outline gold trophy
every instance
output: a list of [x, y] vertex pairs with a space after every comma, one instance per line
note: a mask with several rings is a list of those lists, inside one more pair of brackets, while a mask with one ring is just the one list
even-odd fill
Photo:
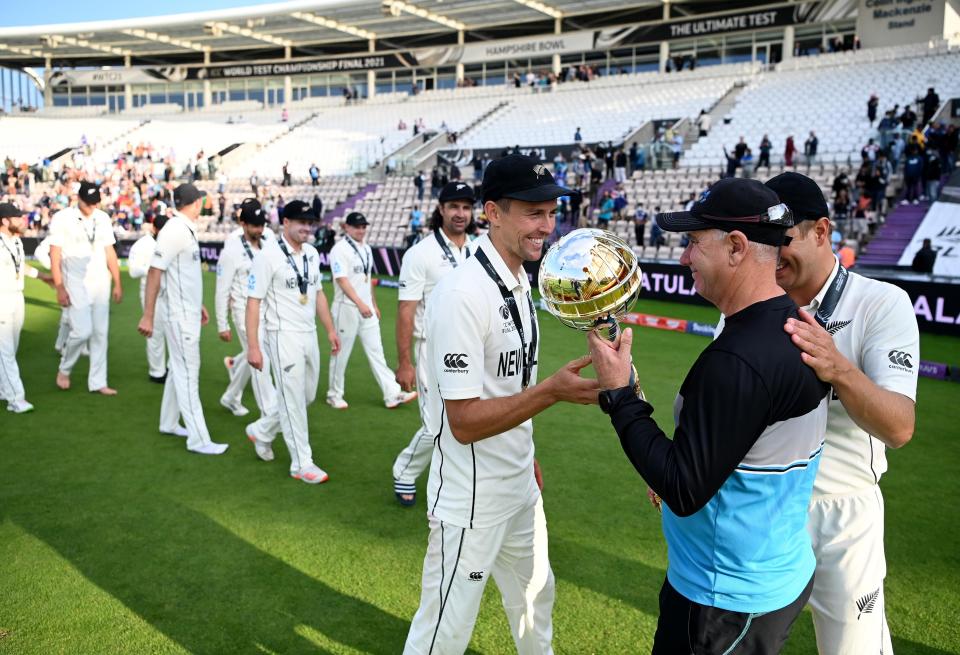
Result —
[[[617, 320], [629, 311], [639, 296], [642, 284], [642, 274], [636, 255], [624, 241], [612, 233], [598, 229], [577, 229], [564, 236], [549, 249], [542, 259], [539, 274], [539, 290], [548, 311], [566, 325], [585, 332], [595, 330], [603, 337], [611, 341], [615, 341], [620, 331]], [[631, 383], [638, 395], [642, 398], [635, 369], [631, 373]]]

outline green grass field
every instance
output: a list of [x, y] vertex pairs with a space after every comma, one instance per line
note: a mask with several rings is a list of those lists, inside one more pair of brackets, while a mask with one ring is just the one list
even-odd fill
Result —
[[[62, 393], [53, 385], [58, 360], [53, 348], [59, 313], [52, 289], [29, 279], [26, 318], [19, 359], [28, 397], [38, 410], [22, 417], [0, 412], [0, 653], [73, 654], [130, 653], [400, 653], [416, 605], [427, 532], [422, 488], [417, 507], [404, 510], [393, 500], [391, 462], [418, 426], [415, 406], [386, 411], [358, 343], [347, 377], [348, 410], [340, 413], [323, 404], [327, 369], [324, 361], [319, 401], [309, 409], [315, 461], [332, 475], [330, 482], [317, 488], [287, 478], [288, 454], [279, 439], [273, 464], [260, 462], [242, 433], [246, 420], [229, 415], [217, 402], [227, 382], [221, 359], [236, 348], [218, 341], [212, 323], [203, 331], [202, 399], [213, 438], [232, 444], [226, 456], [210, 458], [187, 454], [182, 440], [157, 433], [161, 387], [147, 382], [143, 340], [134, 329], [140, 313], [135, 282], [125, 276], [126, 300], [111, 313], [110, 382], [121, 394], [111, 399], [85, 393], [86, 361], [74, 372], [74, 390]], [[544, 495], [558, 592], [554, 615], [556, 653], [648, 653], [657, 618], [657, 594], [665, 572], [666, 554], [657, 513], [646, 504], [645, 486], [624, 457], [610, 424], [596, 407], [555, 406], [536, 419], [536, 441], [545, 479]], [[890, 471], [881, 481], [887, 504], [888, 615], [897, 655], [960, 653], [960, 573], [957, 466], [960, 455], [960, 385], [920, 379], [916, 437], [910, 445], [889, 455]], [[633, 353], [660, 425], [670, 428], [672, 398], [690, 364], [708, 341], [702, 337], [639, 328]], [[510, 653], [513, 649], [495, 586], [489, 584], [470, 648], [477, 653]], [[585, 351], [584, 338], [542, 313], [541, 377]], [[715, 321], [713, 309], [640, 301], [637, 312]], [[960, 361], [960, 339], [923, 337], [922, 356], [941, 361]], [[393, 333], [396, 290], [379, 289], [388, 362], [395, 364]], [[815, 653], [812, 626], [807, 612], [798, 620], [785, 653]], [[208, 276], [207, 299], [212, 306], [213, 275]], [[256, 411], [248, 388], [245, 404]]]

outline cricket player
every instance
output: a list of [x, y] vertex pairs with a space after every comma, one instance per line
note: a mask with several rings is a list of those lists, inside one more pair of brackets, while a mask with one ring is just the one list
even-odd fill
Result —
[[[139, 296], [142, 310], [144, 306], [147, 276], [156, 248], [156, 236], [167, 221], [166, 216], [160, 215], [153, 218], [152, 222], [143, 222], [143, 235], [131, 247], [128, 256], [128, 271], [131, 278], [140, 280]], [[167, 372], [166, 351], [162, 318], [166, 313], [160, 308], [155, 314], [159, 319], [155, 321], [153, 333], [147, 340], [146, 350], [148, 367], [148, 375], [151, 382], [161, 384], [165, 383]], [[157, 299], [158, 305], [164, 302], [164, 294], [162, 289]]]
[[254, 258], [249, 277], [245, 318], [248, 343], [247, 354], [249, 365], [258, 371], [264, 371], [266, 359], [261, 349], [261, 333], [273, 372], [278, 394], [271, 412], [246, 427], [247, 436], [254, 445], [257, 456], [264, 461], [273, 461], [272, 442], [280, 428], [291, 457], [290, 476], [309, 484], [321, 484], [329, 479], [328, 474], [314, 463], [309, 437], [307, 408], [315, 399], [319, 379], [320, 357], [316, 331], [316, 316], [321, 319], [334, 356], [341, 346], [321, 284], [318, 252], [308, 243], [318, 218], [307, 203], [295, 199], [283, 208], [283, 232], [279, 239], [266, 244]]
[[426, 307], [427, 354], [421, 365], [432, 366], [439, 393], [429, 395], [431, 426], [435, 445], [429, 479], [427, 504], [430, 531], [424, 563], [420, 604], [408, 633], [404, 654], [462, 654], [468, 646], [486, 582], [491, 576], [498, 586], [518, 653], [552, 654], [552, 611], [555, 581], [549, 563], [546, 526], [540, 490], [542, 480], [534, 456], [531, 418], [557, 402], [596, 403], [599, 389], [595, 380], [580, 377], [579, 371], [591, 362], [587, 356], [570, 363], [536, 384], [539, 330], [523, 262], [539, 260], [544, 241], [554, 230], [558, 197], [578, 193], [556, 185], [548, 170], [532, 157], [511, 155], [489, 163], [482, 185], [485, 213], [491, 224], [489, 235], [476, 240], [477, 252], [438, 282]]
[[[475, 200], [472, 187], [462, 182], [450, 182], [440, 191], [437, 210], [430, 226], [432, 234], [419, 242], [404, 253], [399, 280], [399, 303], [396, 324], [396, 334], [398, 357], [397, 381], [405, 392], [417, 388], [422, 424], [409, 443], [396, 458], [393, 467], [394, 493], [399, 503], [404, 506], [415, 505], [415, 481], [429, 465], [433, 449], [433, 435], [427, 426], [434, 423], [429, 416], [428, 395], [437, 391], [431, 368], [425, 360], [426, 336], [424, 321], [424, 310], [431, 292], [442, 277], [465, 262], [472, 252], [465, 232], [472, 219], [473, 207]], [[416, 354], [416, 369], [411, 351], [411, 335], [414, 342], [413, 350]]]
[[32, 411], [35, 407], [26, 400], [16, 358], [20, 335], [24, 320], [24, 281], [26, 277], [41, 278], [49, 282], [53, 279], [26, 263], [20, 235], [25, 228], [24, 212], [11, 203], [0, 203], [0, 272], [0, 398], [6, 401], [8, 411], [18, 414]]
[[[45, 268], [51, 271], [52, 265], [50, 254], [51, 238], [49, 232], [46, 237], [39, 242], [33, 253], [33, 258]], [[59, 324], [57, 337], [55, 343], [55, 350], [62, 355], [63, 349], [69, 334], [69, 325], [66, 308], [61, 308]], [[89, 356], [89, 349], [85, 346], [81, 353], [82, 356]]]
[[350, 212], [344, 222], [345, 236], [332, 249], [329, 256], [334, 283], [333, 321], [341, 344], [340, 351], [331, 358], [327, 403], [337, 409], [347, 409], [348, 405], [344, 398], [344, 389], [346, 368], [355, 340], [358, 335], [377, 383], [381, 389], [386, 407], [391, 409], [415, 399], [418, 393], [403, 391], [385, 361], [380, 330], [380, 313], [373, 291], [373, 256], [371, 248], [364, 242], [368, 221], [360, 212]]
[[89, 349], [88, 390], [110, 396], [118, 393], [107, 385], [107, 354], [111, 284], [113, 301], [120, 303], [123, 294], [112, 226], [109, 216], [98, 208], [101, 198], [99, 187], [92, 182], [84, 181], [79, 184], [77, 206], [63, 209], [54, 216], [50, 224], [51, 246], [50, 251], [51, 267], [58, 303], [66, 309], [70, 330], [62, 352], [56, 383], [60, 389], [67, 390], [71, 385], [70, 375], [85, 346]]
[[810, 505], [807, 525], [816, 555], [816, 572], [810, 600], [819, 652], [825, 655], [852, 655], [893, 652], [885, 611], [884, 501], [878, 483], [887, 468], [886, 449], [903, 447], [912, 438], [915, 422], [915, 405], [919, 358], [919, 331], [908, 293], [893, 285], [844, 270], [832, 251], [828, 208], [817, 183], [802, 174], [787, 172], [766, 182], [793, 211], [799, 223], [788, 232], [792, 242], [781, 250], [776, 281], [804, 311], [784, 326], [803, 353], [804, 362], [833, 387], [829, 405], [825, 446]]
[[228, 237], [221, 252], [218, 266], [215, 305], [215, 310], [219, 339], [228, 343], [233, 340], [227, 315], [232, 316], [241, 350], [239, 354], [229, 359], [228, 366], [230, 382], [219, 403], [235, 416], [245, 416], [250, 412], [242, 404], [242, 395], [247, 383], [252, 379], [254, 396], [262, 416], [267, 414], [275, 399], [270, 377], [269, 363], [265, 362], [263, 370], [253, 373], [247, 361], [247, 340], [245, 322], [249, 274], [252, 262], [264, 243], [273, 239], [273, 233], [264, 229], [267, 215], [257, 199], [247, 198], [241, 204], [239, 219], [241, 225], [240, 233]]
[[[169, 365], [160, 412], [160, 429], [162, 433], [187, 436], [187, 451], [207, 455], [218, 455], [227, 451], [228, 445], [211, 441], [205, 421], [199, 395], [200, 329], [209, 322], [209, 316], [203, 304], [203, 287], [199, 245], [196, 235], [196, 227], [203, 201], [203, 194], [191, 184], [185, 182], [174, 189], [175, 212], [158, 235], [153, 261], [147, 276], [143, 316], [137, 330], [148, 339], [154, 330], [157, 299], [162, 287], [166, 296], [162, 308], [167, 314], [163, 318]], [[186, 428], [180, 428], [179, 421], [182, 417]]]

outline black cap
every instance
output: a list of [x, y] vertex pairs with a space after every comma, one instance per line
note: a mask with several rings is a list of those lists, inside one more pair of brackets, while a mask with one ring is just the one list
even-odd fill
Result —
[[291, 220], [314, 221], [320, 220], [312, 209], [311, 205], [301, 200], [293, 200], [285, 205], [282, 214], [283, 219]]
[[240, 210], [239, 221], [251, 225], [262, 225], [266, 223], [266, 215], [263, 210], [260, 202], [253, 198], [248, 198], [243, 200], [240, 206]]
[[78, 193], [78, 198], [86, 204], [94, 205], [100, 202], [101, 198], [99, 186], [92, 182], [86, 181], [81, 181]]
[[485, 172], [482, 185], [482, 193], [483, 201], [494, 201], [504, 198], [533, 202], [541, 202], [555, 199], [564, 196], [579, 196], [580, 192], [557, 185], [549, 171], [536, 158], [518, 154], [511, 154], [490, 163]]
[[362, 213], [358, 212], [350, 212], [346, 217], [344, 223], [348, 225], [355, 227], [364, 226], [370, 225], [366, 218]]
[[[742, 232], [751, 241], [773, 245], [781, 245], [786, 230], [794, 224], [789, 212], [774, 212], [781, 204], [776, 193], [757, 180], [741, 178], [726, 178], [717, 182], [708, 190], [703, 192], [689, 211], [656, 214], [656, 222], [662, 230], [676, 232], [687, 232], [709, 229], [720, 229], [728, 232], [736, 230]], [[782, 217], [783, 222], [773, 222]]]
[[460, 181], [454, 181], [445, 185], [439, 194], [438, 201], [441, 203], [457, 200], [469, 200], [471, 203], [475, 201], [474, 191], [470, 185]]
[[177, 208], [184, 207], [193, 203], [201, 198], [206, 196], [206, 192], [198, 190], [192, 183], [182, 183], [174, 189], [174, 203]]
[[5, 218], [9, 218], [26, 215], [28, 212], [22, 210], [12, 203], [7, 202], [5, 203], [0, 203], [0, 219]]
[[802, 174], [794, 172], [785, 172], [767, 181], [766, 186], [774, 191], [782, 202], [790, 208], [794, 215], [794, 219], [796, 223], [806, 220], [817, 220], [823, 217], [829, 218], [829, 211], [820, 186], [811, 178]]

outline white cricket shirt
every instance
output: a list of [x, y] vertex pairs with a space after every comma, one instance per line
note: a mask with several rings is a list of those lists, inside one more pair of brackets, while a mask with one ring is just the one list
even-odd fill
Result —
[[164, 271], [163, 285], [168, 313], [171, 317], [195, 318], [199, 321], [203, 300], [203, 290], [199, 243], [196, 236], [196, 227], [190, 219], [179, 212], [175, 212], [158, 235], [151, 267]]
[[[249, 275], [253, 259], [260, 250], [247, 240], [245, 248], [242, 229], [239, 233], [232, 233], [226, 240], [220, 254], [218, 262], [215, 301], [216, 320], [219, 333], [229, 330], [228, 315], [230, 309], [241, 318], [244, 314], [249, 285]], [[261, 247], [272, 239], [272, 234], [265, 230], [261, 239]]]
[[[9, 237], [0, 233], [0, 296], [15, 295], [22, 295], [24, 288], [24, 277], [38, 277], [38, 271], [27, 264], [22, 243], [19, 237]], [[2, 310], [9, 310], [13, 307], [3, 307]]]
[[[862, 371], [878, 386], [915, 400], [919, 365], [919, 331], [912, 304], [907, 293], [894, 285], [849, 272], [847, 283], [837, 306], [825, 327], [833, 336], [834, 342], [841, 354]], [[887, 469], [886, 446], [855, 424], [835, 394], [831, 391], [825, 445], [814, 487], [814, 497], [852, 492], [875, 485]], [[838, 261], [825, 285], [805, 310], [815, 313], [839, 270]]]
[[[316, 311], [317, 295], [321, 290], [319, 255], [313, 246], [305, 243], [297, 253], [282, 236], [278, 240], [265, 243], [260, 252], [255, 255], [251, 268], [248, 283], [248, 297], [261, 299], [266, 306], [264, 315], [265, 329], [274, 331], [307, 332], [316, 331]], [[307, 303], [301, 303], [301, 293], [298, 286], [297, 273], [307, 282]], [[282, 241], [290, 255], [293, 265], [279, 246]]]
[[404, 253], [400, 271], [398, 301], [419, 301], [416, 311], [413, 336], [422, 339], [426, 338], [424, 317], [425, 307], [431, 293], [439, 280], [455, 268], [436, 238], [437, 233], [442, 238], [455, 262], [457, 267], [463, 264], [472, 253], [474, 245], [467, 241], [462, 249], [456, 246], [441, 229], [421, 240]]
[[[84, 217], [77, 207], [68, 207], [58, 212], [50, 222], [50, 245], [60, 247], [62, 259], [61, 270], [66, 288], [70, 295], [103, 293], [109, 289], [111, 278], [107, 265], [105, 248], [113, 246], [116, 241], [109, 216], [100, 209], [95, 209], [89, 217]], [[81, 298], [71, 298], [75, 303], [82, 303]]]
[[[518, 511], [534, 504], [539, 496], [533, 470], [534, 446], [532, 438], [533, 422], [529, 420], [503, 433], [469, 445], [460, 444], [452, 435], [442, 400], [481, 399], [507, 397], [521, 392], [523, 351], [519, 334], [497, 286], [474, 255], [442, 279], [433, 291], [426, 313], [427, 331], [431, 336], [427, 343], [427, 365], [432, 366], [441, 394], [429, 394], [430, 417], [439, 417], [438, 424], [426, 426], [436, 437], [428, 488], [428, 511], [441, 520], [460, 527], [484, 528], [500, 524]], [[527, 298], [531, 287], [524, 272], [519, 279], [508, 268], [487, 236], [476, 241], [512, 292], [518, 307], [527, 348], [531, 347], [533, 320]], [[536, 351], [529, 384], [536, 383]]]
[[362, 301], [370, 307], [372, 300], [372, 295], [370, 279], [373, 272], [373, 259], [372, 250], [368, 244], [357, 242], [345, 235], [342, 239], [335, 244], [331, 250], [329, 256], [332, 275], [334, 282], [334, 301], [353, 304], [336, 282], [338, 278], [346, 278]]
[[132, 245], [127, 258], [128, 268], [128, 272], [131, 278], [140, 279], [140, 292], [141, 304], [145, 296], [146, 282], [147, 274], [151, 265], [154, 253], [156, 249], [156, 241], [153, 236], [148, 233], [141, 237]]

